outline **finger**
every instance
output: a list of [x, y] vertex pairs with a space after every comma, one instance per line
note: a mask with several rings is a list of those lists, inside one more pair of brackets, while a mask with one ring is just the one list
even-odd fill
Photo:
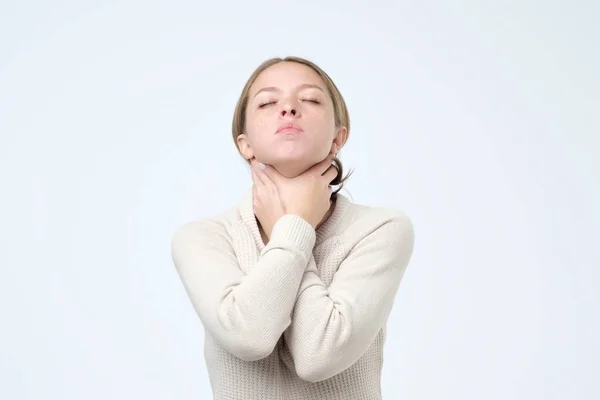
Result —
[[325, 174], [330, 168], [334, 168], [332, 166], [335, 156], [333, 153], [328, 155], [328, 157], [319, 164], [319, 168], [318, 170], [321, 175]]
[[255, 172], [257, 176], [261, 181], [263, 185], [270, 185], [275, 186], [273, 181], [272, 176], [275, 176], [275, 172], [274, 168], [273, 168], [261, 163], [257, 163], [255, 166]]
[[331, 165], [323, 175], [323, 178], [326, 183], [329, 184], [337, 177], [338, 172], [337, 168], [332, 165]]
[[258, 188], [256, 184], [252, 185], [252, 194], [253, 206], [256, 207], [257, 207], [259, 200], [258, 192]]
[[334, 143], [332, 146], [331, 152], [330, 152], [335, 158], [336, 153], [338, 152], [338, 148], [336, 144]]
[[275, 187], [274, 179], [271, 177], [275, 177], [275, 173], [273, 168], [269, 168], [267, 165], [265, 169], [260, 169], [256, 172], [265, 185], [270, 185]]
[[276, 184], [281, 182], [284, 177], [274, 168], [269, 166], [265, 166], [265, 168], [262, 172], [264, 177], [270, 181], [270, 183]]
[[252, 179], [256, 186], [257, 185], [264, 185], [264, 183], [259, 174], [258, 174], [254, 165], [252, 165], [251, 170], [252, 175]]
[[324, 160], [316, 164], [308, 170], [312, 173], [316, 173], [320, 175], [323, 175], [333, 163], [335, 156], [333, 153], [330, 153]]

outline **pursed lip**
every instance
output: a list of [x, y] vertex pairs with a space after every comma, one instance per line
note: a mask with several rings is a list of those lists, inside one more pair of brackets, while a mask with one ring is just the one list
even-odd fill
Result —
[[292, 132], [303, 132], [303, 129], [298, 125], [291, 123], [287, 123], [282, 125], [277, 129], [277, 133]]

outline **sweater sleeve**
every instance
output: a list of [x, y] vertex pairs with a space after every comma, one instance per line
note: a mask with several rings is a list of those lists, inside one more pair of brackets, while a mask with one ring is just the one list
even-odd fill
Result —
[[340, 265], [329, 287], [326, 287], [317, 274], [314, 258], [304, 275], [300, 288], [290, 327], [284, 333], [287, 345], [291, 353], [298, 377], [310, 382], [318, 382], [332, 377], [350, 367], [364, 354], [386, 322], [402, 277], [411, 257], [414, 245], [414, 233], [411, 221], [405, 215], [383, 223], [355, 246]]
[[213, 221], [192, 222], [181, 227], [174, 233], [171, 243], [172, 259], [194, 308], [205, 328], [226, 350], [242, 360], [255, 361], [268, 356], [291, 321], [291, 314], [301, 281], [315, 242], [315, 232], [310, 224], [298, 216], [284, 215], [274, 226], [269, 243], [262, 251], [256, 264], [245, 274], [239, 267], [237, 257], [226, 229], [220, 223]]

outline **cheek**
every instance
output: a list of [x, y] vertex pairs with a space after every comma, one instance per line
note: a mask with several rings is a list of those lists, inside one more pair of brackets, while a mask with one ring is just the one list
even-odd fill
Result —
[[251, 123], [252, 129], [254, 132], [259, 134], [265, 130], [268, 126], [268, 122], [266, 118], [262, 118], [258, 117], [260, 118], [254, 118], [253, 122]]
[[247, 129], [249, 143], [253, 146], [258, 145], [259, 147], [261, 142], [262, 142], [266, 132], [268, 132], [269, 128], [269, 120], [263, 116], [253, 115], [255, 116], [249, 116], [246, 122], [246, 131]]
[[327, 110], [316, 110], [313, 114], [312, 125], [315, 131], [324, 136], [328, 138], [335, 135], [335, 122], [333, 114]]

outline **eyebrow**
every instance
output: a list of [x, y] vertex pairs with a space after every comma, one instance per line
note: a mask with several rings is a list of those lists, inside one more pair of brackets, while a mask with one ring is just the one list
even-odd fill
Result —
[[[256, 97], [259, 93], [264, 92], [276, 92], [280, 91], [280, 89], [276, 87], [271, 86], [269, 87], [264, 87], [257, 91], [253, 97]], [[319, 86], [314, 84], [310, 84], [306, 83], [299, 86], [298, 89], [302, 89], [313, 88], [317, 89], [324, 93], [326, 92]]]

